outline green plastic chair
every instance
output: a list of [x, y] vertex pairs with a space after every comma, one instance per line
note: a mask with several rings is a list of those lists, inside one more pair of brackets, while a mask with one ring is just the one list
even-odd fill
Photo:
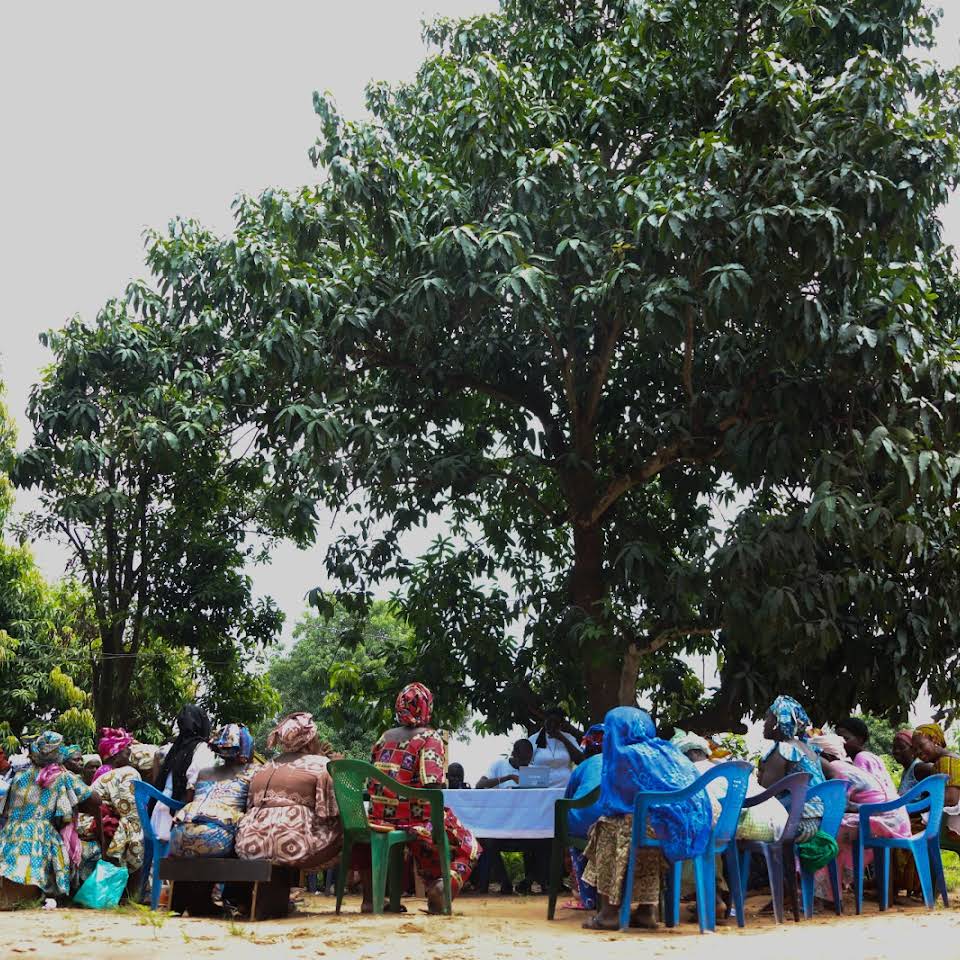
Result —
[[548, 920], [554, 920], [557, 897], [561, 888], [565, 850], [570, 846], [582, 851], [587, 843], [587, 838], [569, 836], [567, 816], [570, 810], [591, 806], [598, 801], [600, 794], [599, 786], [582, 797], [575, 799], [558, 799], [555, 803], [555, 814], [554, 835], [552, 843], [549, 881]]
[[430, 803], [433, 840], [439, 852], [443, 884], [444, 915], [452, 914], [452, 897], [450, 875], [450, 850], [444, 823], [443, 792], [439, 789], [422, 789], [402, 785], [367, 762], [348, 759], [331, 761], [327, 768], [332, 778], [344, 834], [343, 846], [336, 884], [336, 913], [340, 914], [353, 845], [357, 843], [369, 844], [371, 852], [374, 914], [383, 914], [388, 877], [390, 882], [390, 905], [393, 912], [399, 912], [402, 886], [403, 862], [403, 845], [412, 837], [405, 829], [379, 830], [370, 826], [363, 798], [369, 781], [376, 782], [403, 799], [418, 799]]

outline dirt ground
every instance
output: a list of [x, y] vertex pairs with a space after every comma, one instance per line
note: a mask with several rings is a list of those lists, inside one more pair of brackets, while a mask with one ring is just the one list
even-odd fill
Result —
[[813, 921], [776, 927], [772, 920], [755, 916], [762, 899], [748, 907], [748, 926], [740, 932], [734, 923], [725, 924], [715, 935], [700, 936], [696, 925], [688, 922], [676, 931], [596, 933], [581, 930], [584, 913], [563, 909], [553, 923], [546, 921], [546, 897], [464, 897], [456, 902], [454, 917], [429, 917], [418, 912], [426, 904], [410, 899], [406, 916], [361, 917], [358, 900], [348, 901], [340, 918], [334, 915], [332, 898], [308, 896], [297, 915], [282, 921], [247, 923], [155, 916], [139, 911], [96, 912], [79, 910], [25, 911], [0, 914], [0, 956], [6, 960], [76, 960], [144, 960], [148, 958], [228, 957], [232, 960], [270, 960], [282, 958], [425, 960], [509, 960], [540, 957], [621, 960], [672, 958], [676, 960], [716, 960], [720, 956], [746, 960], [873, 960], [935, 954], [941, 958], [960, 957], [960, 910], [938, 908], [930, 913], [921, 906], [895, 907], [882, 916], [871, 903], [863, 916], [826, 917], [818, 914]]

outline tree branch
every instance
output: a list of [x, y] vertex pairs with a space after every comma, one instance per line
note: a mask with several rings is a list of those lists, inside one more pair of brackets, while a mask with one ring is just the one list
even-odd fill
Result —
[[617, 313], [614, 317], [603, 343], [596, 356], [596, 367], [591, 381], [584, 418], [585, 424], [592, 426], [596, 416], [616, 344], [623, 329], [623, 317], [621, 313]]
[[[524, 381], [512, 386], [501, 383], [493, 383], [465, 371], [447, 373], [436, 370], [433, 375], [443, 384], [454, 389], [471, 389], [511, 406], [523, 408], [538, 418], [548, 434], [556, 441], [562, 434], [550, 408], [549, 398], [545, 395], [539, 395], [531, 384]], [[415, 374], [425, 374], [421, 366], [376, 352], [366, 351], [364, 357], [371, 367], [388, 369]]]
[[578, 518], [578, 523], [584, 527], [593, 526], [620, 497], [633, 487], [650, 479], [666, 468], [679, 460], [683, 451], [689, 446], [690, 440], [682, 440], [667, 445], [659, 450], [636, 469], [615, 478], [609, 485], [604, 493], [596, 503], [589, 516]]
[[684, 348], [683, 377], [684, 384], [688, 398], [692, 404], [694, 399], [693, 376], [694, 321], [694, 308], [692, 304], [687, 307], [686, 334]]

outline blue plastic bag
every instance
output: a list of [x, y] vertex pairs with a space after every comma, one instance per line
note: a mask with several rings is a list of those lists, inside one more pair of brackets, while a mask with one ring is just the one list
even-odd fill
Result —
[[128, 882], [129, 874], [125, 868], [116, 866], [101, 859], [93, 871], [81, 886], [73, 898], [74, 903], [94, 909], [110, 909], [117, 906]]

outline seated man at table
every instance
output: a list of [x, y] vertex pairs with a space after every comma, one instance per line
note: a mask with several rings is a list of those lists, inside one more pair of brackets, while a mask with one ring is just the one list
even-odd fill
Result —
[[[485, 893], [491, 873], [494, 881], [500, 884], [501, 893], [513, 894], [513, 887], [502, 859], [502, 853], [510, 851], [523, 853], [525, 877], [517, 887], [521, 890], [530, 890], [534, 881], [546, 890], [551, 840], [531, 840], [491, 839], [481, 839], [481, 844], [486, 852], [486, 863], [482, 857], [478, 870], [477, 889]], [[529, 739], [524, 738], [515, 742], [510, 757], [501, 757], [494, 761], [486, 775], [477, 782], [476, 789], [511, 789], [519, 785], [519, 770], [530, 765], [534, 754], [533, 746]]]
[[509, 758], [501, 756], [495, 760], [485, 776], [480, 778], [476, 785], [477, 789], [498, 788], [502, 789], [515, 787], [519, 782], [519, 776], [518, 772], [520, 768], [529, 766], [533, 758], [533, 744], [525, 738], [515, 742], [512, 749], [512, 753]]

